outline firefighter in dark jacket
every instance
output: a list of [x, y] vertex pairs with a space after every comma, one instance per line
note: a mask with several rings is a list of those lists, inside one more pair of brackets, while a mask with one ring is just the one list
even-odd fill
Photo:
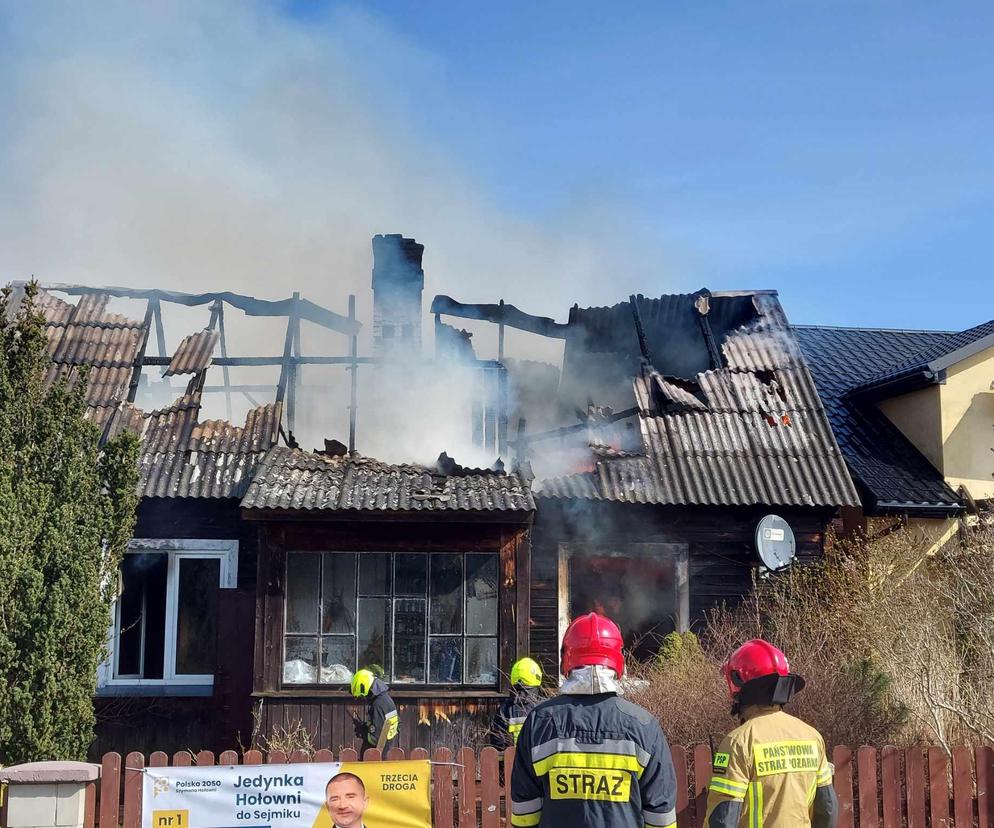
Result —
[[592, 613], [573, 620], [564, 637], [562, 649], [562, 672], [565, 678], [559, 697], [541, 703], [528, 715], [518, 740], [511, 784], [511, 824], [516, 827], [573, 828], [580, 825], [596, 828], [664, 828], [675, 825], [677, 785], [670, 750], [657, 720], [642, 707], [621, 698], [618, 682], [624, 671], [623, 642], [619, 628], [609, 619]]
[[714, 757], [713, 773], [708, 796], [706, 828], [836, 828], [839, 808], [833, 785], [833, 769], [827, 758], [823, 739], [817, 730], [781, 710], [793, 695], [805, 687], [803, 678], [791, 673], [787, 659], [783, 652], [765, 640], [755, 639], [745, 643], [730, 656], [723, 669], [733, 703], [733, 713], [743, 723], [726, 736]]
[[367, 717], [365, 721], [356, 720], [356, 735], [363, 739], [362, 753], [371, 748], [380, 749], [382, 758], [386, 758], [386, 752], [398, 744], [399, 720], [396, 706], [389, 694], [389, 686], [367, 669], [361, 669], [354, 674], [350, 684], [351, 694], [358, 699], [368, 699]]
[[541, 700], [539, 689], [541, 685], [543, 676], [541, 668], [533, 659], [527, 657], [518, 660], [512, 667], [510, 675], [511, 690], [509, 696], [502, 701], [488, 733], [488, 743], [500, 750], [514, 746], [528, 714]]

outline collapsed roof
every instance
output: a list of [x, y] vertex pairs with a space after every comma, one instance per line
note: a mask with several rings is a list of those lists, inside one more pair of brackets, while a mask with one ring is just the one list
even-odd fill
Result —
[[[702, 293], [645, 299], [606, 308], [574, 309], [571, 314], [562, 384], [569, 394], [584, 395], [604, 382], [611, 390], [627, 385], [626, 399], [611, 400], [614, 405], [631, 401], [634, 390], [642, 446], [638, 454], [597, 452], [594, 470], [546, 479], [537, 484], [540, 498], [583, 499], [666, 505], [778, 505], [835, 507], [859, 502], [813, 381], [774, 292], [718, 294]], [[634, 320], [639, 317], [643, 331], [642, 343]]]

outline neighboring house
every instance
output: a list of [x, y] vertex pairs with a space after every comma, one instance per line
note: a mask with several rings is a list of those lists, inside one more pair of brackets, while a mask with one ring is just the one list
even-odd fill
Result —
[[994, 321], [960, 332], [885, 330], [799, 326], [795, 330], [827, 408], [842, 451], [860, 493], [861, 508], [845, 514], [847, 529], [867, 531], [869, 518], [897, 517], [923, 529], [938, 547], [956, 532], [959, 517], [973, 503], [994, 498]]

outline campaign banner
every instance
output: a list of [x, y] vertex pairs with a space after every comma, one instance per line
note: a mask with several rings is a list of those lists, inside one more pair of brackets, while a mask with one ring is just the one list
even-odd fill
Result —
[[430, 767], [429, 761], [411, 761], [146, 768], [143, 781], [142, 828], [431, 828]]

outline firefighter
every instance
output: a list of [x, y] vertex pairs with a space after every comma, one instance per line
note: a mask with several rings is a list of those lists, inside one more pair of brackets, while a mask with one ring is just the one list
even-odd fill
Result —
[[398, 744], [399, 720], [396, 706], [389, 694], [389, 686], [367, 669], [359, 669], [352, 678], [350, 687], [352, 696], [357, 699], [368, 698], [367, 720], [354, 719], [356, 726], [356, 735], [363, 740], [362, 753], [371, 748], [379, 748], [384, 759], [388, 750]]
[[541, 702], [539, 690], [543, 677], [542, 671], [537, 662], [527, 657], [518, 660], [512, 667], [510, 675], [511, 690], [509, 696], [502, 701], [488, 733], [488, 742], [501, 751], [517, 743], [520, 732], [528, 713]]
[[833, 769], [827, 758], [823, 737], [813, 728], [781, 709], [805, 684], [804, 679], [791, 672], [785, 654], [766, 640], [755, 639], [745, 643], [731, 654], [723, 670], [733, 704], [732, 712], [743, 723], [726, 736], [714, 757], [712, 781], [709, 786], [706, 828], [793, 828], [798, 827], [833, 828], [837, 825], [839, 806], [833, 787]]
[[518, 739], [511, 784], [512, 826], [620, 828], [662, 828], [676, 825], [676, 780], [669, 748], [658, 721], [646, 710], [620, 697], [619, 680], [624, 673], [623, 642], [620, 630], [612, 620], [592, 613], [573, 620], [564, 637], [561, 654], [563, 681], [559, 696], [541, 703], [528, 715]]

